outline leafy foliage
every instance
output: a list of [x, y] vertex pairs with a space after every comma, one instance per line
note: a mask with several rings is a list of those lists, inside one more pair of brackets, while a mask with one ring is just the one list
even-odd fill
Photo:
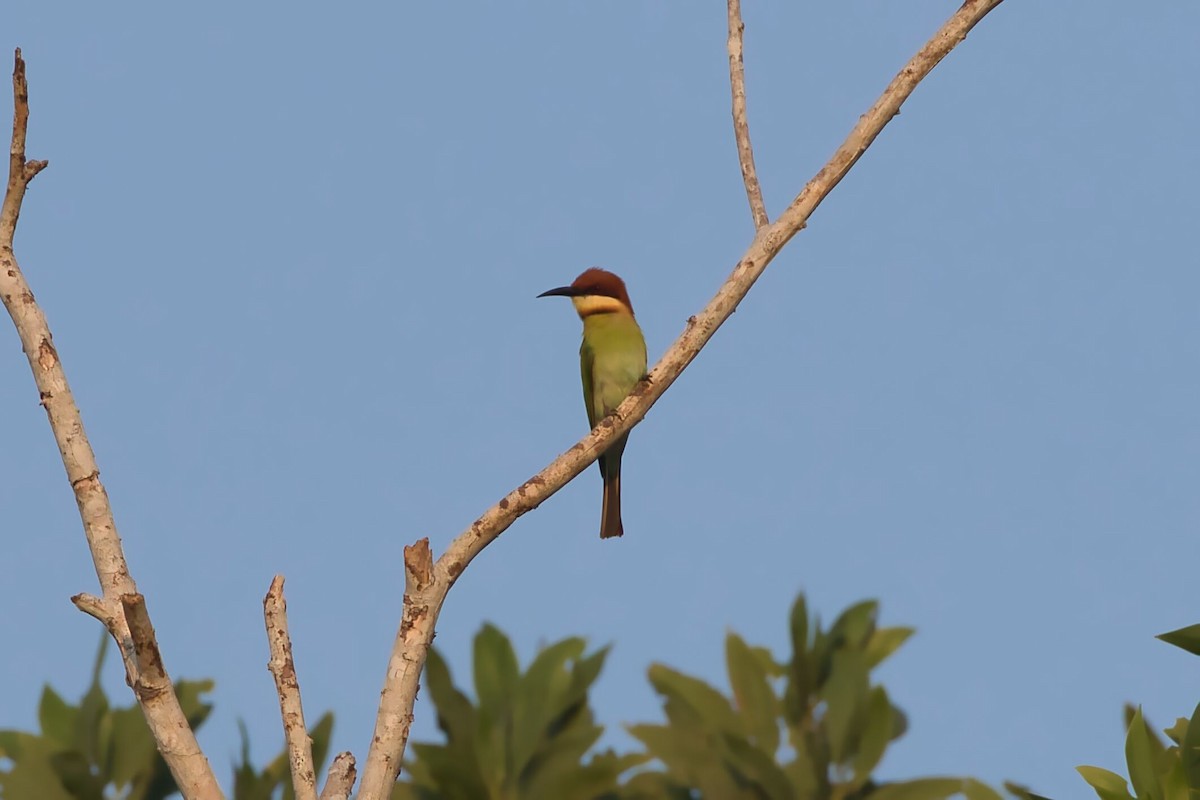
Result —
[[[573, 636], [543, 648], [523, 670], [510, 640], [496, 627], [486, 624], [475, 637], [472, 668], [474, 700], [455, 684], [445, 660], [431, 649], [423, 677], [445, 742], [412, 742], [404, 776], [394, 789], [393, 800], [758, 800], [999, 800], [1000, 794], [973, 778], [937, 777], [881, 784], [871, 777], [892, 742], [905, 733], [906, 719], [883, 687], [872, 682], [872, 672], [914, 633], [909, 627], [877, 627], [878, 603], [870, 601], [851, 606], [826, 629], [799, 597], [789, 616], [792, 655], [785, 661], [729, 632], [724, 643], [730, 693], [663, 665], [651, 665], [648, 678], [663, 701], [664, 722], [629, 726], [643, 751], [625, 754], [594, 749], [602, 734], [588, 696], [604, 664], [609, 648], [587, 652], [585, 640]], [[39, 704], [40, 733], [0, 731], [0, 798], [7, 800], [161, 800], [177, 790], [136, 705], [112, 709], [98, 682], [107, 642], [102, 640], [90, 686], [77, 706], [69, 704], [47, 686]], [[1176, 745], [1167, 747], [1131, 710], [1130, 772], [1138, 797], [1177, 800], [1179, 787], [1200, 776], [1200, 727], [1182, 719], [1168, 734]], [[286, 750], [257, 771], [244, 725], [240, 760], [232, 766], [234, 800], [295, 800]], [[179, 681], [175, 688], [193, 729], [202, 725], [213, 707], [203, 700], [213, 681]], [[334, 717], [326, 713], [310, 731], [316, 770], [328, 757]], [[1111, 792], [1101, 798], [1130, 798], [1124, 778], [1094, 768], [1080, 768], [1091, 783]], [[1008, 791], [1025, 800], [1045, 800], [1012, 784]]]
[[[78, 705], [69, 704], [47, 685], [37, 706], [41, 734], [7, 730], [0, 731], [0, 755], [11, 760], [11, 767], [0, 774], [0, 795], [7, 800], [106, 800], [106, 786], [116, 789], [116, 796], [130, 800], [160, 800], [177, 791], [174, 781], [159, 753], [138, 706], [112, 709], [99, 681], [108, 639], [103, 637], [94, 663], [91, 683]], [[188, 721], [195, 727], [204, 722], [213, 707], [200, 698], [214, 687], [212, 681], [177, 681], [175, 688]]]
[[[1196, 706], [1190, 718], [1178, 718], [1175, 724], [1164, 731], [1168, 741], [1164, 741], [1147, 723], [1140, 709], [1128, 705], [1125, 710], [1126, 734], [1125, 754], [1129, 780], [1114, 772], [1096, 766], [1081, 766], [1076, 769], [1102, 800], [1193, 800], [1200, 795], [1200, 705]], [[1157, 636], [1157, 638], [1200, 656], [1200, 625], [1194, 625]]]
[[649, 680], [664, 702], [665, 723], [629, 726], [629, 731], [644, 746], [644, 753], [622, 756], [606, 751], [584, 759], [601, 734], [588, 704], [587, 692], [601, 668], [607, 649], [585, 656], [583, 639], [567, 639], [543, 649], [523, 674], [510, 642], [496, 627], [486, 625], [474, 640], [475, 703], [452, 683], [445, 661], [433, 650], [424, 676], [446, 744], [415, 743], [406, 776], [397, 786], [392, 800], [521, 800], [539, 798], [594, 800], [691, 800], [698, 798], [765, 800], [940, 800], [961, 795], [970, 800], [1000, 800], [996, 791], [971, 778], [933, 778], [879, 785], [870, 778], [891, 741], [903, 734], [907, 722], [882, 686], [872, 685], [869, 674], [913, 634], [910, 628], [876, 626], [877, 602], [864, 602], [847, 609], [827, 630], [809, 616], [802, 596], [791, 609], [790, 626], [793, 652], [789, 661], [780, 664], [766, 648], [751, 646], [733, 632], [726, 637], [726, 663], [732, 695], [662, 664], [650, 667]]
[[609, 749], [584, 759], [603, 732], [589, 705], [588, 693], [607, 657], [607, 647], [586, 655], [584, 639], [572, 637], [545, 647], [522, 673], [510, 640], [496, 627], [486, 624], [474, 640], [474, 678], [477, 706], [453, 682], [447, 665], [435, 648], [430, 651], [425, 670], [425, 685], [436, 707], [438, 724], [446, 738], [445, 744], [415, 743], [410, 747], [413, 757], [406, 765], [410, 778], [397, 784], [392, 800], [519, 800], [523, 798], [553, 798], [564, 800], [616, 797], [619, 775], [646, 759], [639, 755], [619, 756]]
[[[77, 706], [69, 704], [49, 686], [45, 686], [38, 707], [40, 734], [0, 729], [0, 757], [12, 763], [0, 776], [0, 799], [19, 800], [161, 800], [179, 791], [156, 746], [138, 705], [113, 709], [99, 682], [107, 646], [107, 634], [102, 637], [93, 668], [91, 683]], [[282, 794], [283, 800], [294, 800], [286, 750], [260, 773], [253, 768], [243, 730], [242, 763], [235, 766], [235, 800], [270, 800]], [[214, 688], [212, 680], [178, 681], [174, 687], [185, 715], [194, 731], [206, 721], [213, 707], [202, 698]], [[327, 754], [333, 721], [332, 714], [326, 714], [311, 731], [315, 762], [319, 766]]]
[[[286, 748], [260, 772], [255, 770], [250, 758], [250, 744], [244, 723], [239, 720], [239, 731], [241, 739], [240, 763], [235, 765], [233, 797], [237, 800], [273, 800], [278, 797], [284, 800], [294, 800], [295, 794], [291, 778], [289, 757]], [[329, 751], [334, 720], [332, 712], [326, 712], [309, 731], [312, 749], [314, 770], [318, 776]]]
[[792, 658], [780, 664], [767, 649], [749, 645], [733, 632], [726, 636], [726, 662], [732, 698], [701, 681], [661, 665], [651, 666], [649, 680], [664, 700], [665, 724], [632, 726], [629, 730], [666, 769], [635, 775], [624, 788], [630, 798], [707, 797], [754, 800], [824, 800], [830, 798], [886, 800], [939, 800], [961, 794], [971, 800], [999, 800], [1000, 794], [974, 779], [933, 778], [879, 785], [871, 777], [890, 743], [906, 731], [906, 717], [891, 701], [884, 687], [871, 684], [870, 672], [891, 655], [914, 633], [910, 627], [877, 628], [878, 603], [862, 602], [844, 611], [827, 630], [809, 616], [803, 596], [794, 603], [790, 618]]

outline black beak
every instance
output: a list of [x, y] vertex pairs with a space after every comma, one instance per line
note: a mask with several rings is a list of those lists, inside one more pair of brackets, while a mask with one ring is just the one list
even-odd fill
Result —
[[538, 298], [556, 296], [574, 297], [578, 294], [577, 290], [570, 286], [564, 286], [545, 291], [537, 296]]

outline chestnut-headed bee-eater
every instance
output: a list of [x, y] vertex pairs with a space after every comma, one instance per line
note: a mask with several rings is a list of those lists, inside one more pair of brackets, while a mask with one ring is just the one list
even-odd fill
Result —
[[[592, 427], [617, 408], [647, 372], [647, 354], [644, 338], [635, 318], [624, 281], [616, 275], [600, 268], [588, 268], [571, 285], [545, 291], [538, 297], [563, 296], [570, 298], [584, 326], [580, 354], [584, 400], [589, 423]], [[620, 502], [620, 475], [622, 455], [629, 437], [627, 433], [615, 441], [597, 461], [603, 480], [603, 500], [600, 534], [601, 539], [623, 536]]]

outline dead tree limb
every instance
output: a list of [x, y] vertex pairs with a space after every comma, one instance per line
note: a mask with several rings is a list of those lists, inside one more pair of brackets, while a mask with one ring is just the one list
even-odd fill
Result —
[[773, 223], [761, 229], [709, 304], [687, 322], [685, 329], [646, 378], [612, 415], [600, 422], [594, 430], [537, 474], [510, 492], [456, 537], [435, 563], [426, 538], [405, 549], [405, 590], [402, 617], [389, 662], [372, 739], [360, 788], [360, 800], [386, 800], [399, 773], [411, 725], [413, 705], [436, 622], [447, 593], [471, 561], [519, 517], [538, 506], [591, 464], [613, 441], [636, 425], [695, 357], [742, 300], [764, 270], [791, 238], [806, 226], [808, 218], [863, 154], [923, 79], [1001, 0], [967, 0], [942, 26], [894, 78], [874, 105], [862, 116], [833, 156]]
[[744, 23], [742, 19], [740, 0], [727, 0], [728, 32], [727, 46], [729, 59], [730, 83], [732, 102], [732, 119], [741, 172], [755, 228], [759, 231], [770, 223], [757, 174], [748, 123], [743, 53]]
[[0, 298], [12, 319], [29, 362], [42, 406], [46, 411], [77, 504], [101, 589], [101, 596], [79, 595], [72, 599], [79, 608], [104, 623], [120, 649], [128, 682], [135, 694], [160, 751], [183, 795], [190, 800], [218, 800], [223, 795], [179, 704], [163, 662], [145, 602], [129, 572], [107, 493], [100, 479], [100, 473], [47, 322], [15, 258], [13, 242], [25, 193], [32, 180], [49, 162], [27, 160], [25, 150], [29, 111], [25, 63], [18, 48], [15, 53], [13, 80], [14, 115], [7, 186], [0, 214]]
[[287, 618], [287, 604], [283, 593], [284, 577], [276, 575], [264, 600], [264, 619], [271, 656], [268, 665], [276, 686], [287, 748], [295, 800], [317, 800], [315, 769], [313, 763], [312, 745], [305, 722]]

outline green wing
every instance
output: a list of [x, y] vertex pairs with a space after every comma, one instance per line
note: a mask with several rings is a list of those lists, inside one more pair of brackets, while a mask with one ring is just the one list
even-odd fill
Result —
[[594, 407], [593, 380], [594, 354], [585, 337], [580, 348], [581, 373], [584, 402], [590, 426], [594, 428], [598, 419]]

